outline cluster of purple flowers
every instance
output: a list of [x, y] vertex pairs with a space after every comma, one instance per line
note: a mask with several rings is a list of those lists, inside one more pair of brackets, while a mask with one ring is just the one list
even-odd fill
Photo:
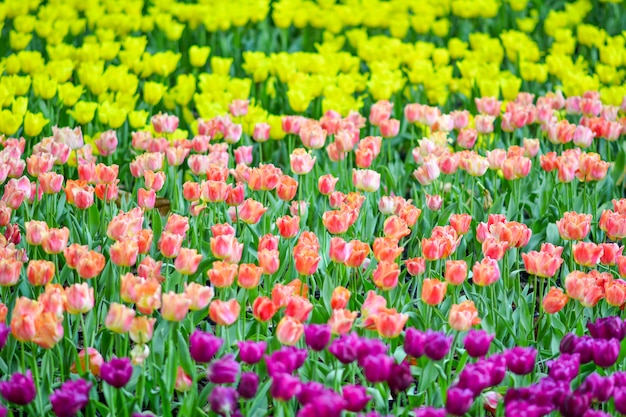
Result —
[[626, 323], [618, 317], [601, 318], [587, 325], [590, 336], [577, 336], [569, 333], [562, 340], [560, 346], [561, 355], [548, 363], [549, 370], [547, 375], [536, 384], [526, 387], [509, 390], [504, 397], [505, 416], [542, 417], [558, 410], [563, 417], [609, 417], [608, 413], [590, 408], [593, 403], [604, 403], [614, 398], [616, 411], [626, 414], [626, 373], [620, 372], [604, 377], [595, 372], [588, 375], [577, 388], [572, 389], [573, 382], [579, 374], [581, 364], [593, 363], [600, 368], [607, 368], [615, 364], [619, 355], [621, 342], [626, 334]]

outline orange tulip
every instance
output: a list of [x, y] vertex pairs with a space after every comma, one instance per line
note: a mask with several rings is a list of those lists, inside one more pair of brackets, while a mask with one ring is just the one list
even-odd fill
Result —
[[408, 315], [404, 314], [400, 314], [394, 309], [389, 309], [383, 308], [376, 314], [371, 317], [377, 331], [381, 337], [390, 338], [395, 338], [399, 336], [408, 319]]
[[595, 266], [600, 260], [603, 254], [603, 247], [592, 242], [581, 242], [574, 244], [572, 249], [573, 251], [574, 261], [580, 265], [591, 267]]
[[273, 287], [271, 295], [272, 301], [275, 305], [277, 309], [282, 307], [286, 307], [290, 298], [294, 295], [294, 289], [289, 286], [285, 286], [281, 284], [277, 283]]
[[54, 276], [55, 272], [55, 265], [53, 262], [44, 260], [32, 260], [28, 263], [27, 270], [27, 278], [31, 285], [36, 286], [44, 286], [50, 282]]
[[190, 302], [189, 310], [196, 311], [201, 310], [208, 306], [214, 296], [214, 292], [213, 288], [208, 286], [204, 286], [194, 282], [190, 283], [184, 283], [185, 295]]
[[110, 331], [121, 334], [129, 331], [132, 321], [136, 314], [134, 310], [118, 303], [111, 303], [105, 321], [105, 325]]
[[408, 236], [411, 232], [406, 222], [400, 217], [396, 215], [392, 215], [386, 219], [384, 223], [383, 228], [384, 235], [388, 238], [397, 239], [397, 240], [401, 239], [406, 236]]
[[22, 342], [31, 341], [35, 337], [37, 329], [36, 326], [36, 318], [42, 313], [43, 309], [40, 303], [34, 300], [29, 299], [25, 297], [21, 297], [16, 300], [11, 319], [10, 326], [12, 335], [19, 341]]
[[331, 307], [333, 310], [338, 309], [344, 309], [347, 305], [351, 294], [349, 290], [345, 287], [339, 286], [334, 289], [331, 298]]
[[296, 215], [297, 216], [283, 216], [276, 219], [276, 225], [279, 231], [279, 234], [284, 238], [291, 238], [295, 237], [298, 233], [300, 229], [300, 217]]
[[42, 239], [42, 247], [44, 251], [48, 254], [56, 254], [62, 252], [67, 245], [69, 238], [69, 229], [66, 227], [59, 229], [53, 228], [49, 229]]
[[398, 240], [393, 238], [376, 238], [372, 246], [374, 257], [379, 261], [393, 262], [403, 253], [403, 248], [398, 246]]
[[263, 206], [263, 204], [248, 197], [243, 204], [239, 206], [237, 214], [240, 220], [248, 224], [257, 224], [261, 217], [267, 210], [267, 208]]
[[175, 260], [174, 265], [176, 269], [180, 274], [185, 275], [191, 275], [195, 274], [197, 270], [202, 259], [202, 254], [198, 254], [197, 249], [181, 248], [179, 253]]
[[207, 275], [211, 283], [217, 288], [225, 288], [230, 287], [233, 283], [238, 270], [238, 265], [219, 261], [215, 261], [212, 266], [212, 268], [207, 271]]
[[109, 247], [109, 251], [111, 262], [118, 266], [122, 266], [129, 267], [135, 265], [139, 251], [137, 239], [130, 239], [130, 238], [115, 242], [114, 244]]
[[357, 312], [352, 312], [346, 309], [338, 309], [333, 311], [329, 320], [328, 323], [330, 325], [332, 333], [335, 334], [342, 335], [348, 333], [351, 329], [354, 322], [357, 316]]
[[310, 275], [314, 274], [317, 270], [320, 259], [317, 249], [307, 246], [303, 247], [295, 247], [293, 253], [295, 261], [295, 265], [296, 269], [300, 274], [305, 275]]
[[373, 273], [373, 280], [377, 287], [385, 291], [391, 290], [397, 286], [399, 274], [399, 266], [394, 262], [382, 261], [378, 263], [376, 268]]
[[334, 234], [341, 234], [346, 232], [352, 224], [352, 215], [350, 211], [344, 210], [333, 210], [324, 212], [322, 216], [322, 221], [325, 227], [329, 233]]
[[[71, 365], [70, 371], [74, 373], [78, 373], [82, 374], [89, 365], [89, 371], [95, 376], [99, 376], [101, 367], [104, 362], [102, 355], [94, 348], [89, 347], [89, 348], [81, 350], [78, 355], [78, 360]], [[88, 359], [85, 357], [88, 356]], [[80, 370], [78, 369], [80, 366]]]
[[35, 321], [36, 331], [35, 335], [31, 340], [44, 349], [49, 349], [55, 346], [63, 337], [64, 331], [62, 318], [60, 319], [53, 313], [44, 312], [36, 317]]
[[608, 304], [615, 307], [623, 307], [626, 302], [626, 281], [620, 279], [616, 279], [609, 282], [605, 283], [605, 297]]
[[[272, 250], [262, 249], [257, 254], [258, 260], [260, 273], [259, 274], [259, 279], [261, 273], [267, 275], [271, 275], [275, 273], [278, 269], [280, 265], [279, 252], [276, 250]], [[241, 266], [240, 268], [239, 279], [241, 283]], [[254, 285], [254, 286], [258, 285], [258, 279]]]
[[306, 321], [309, 315], [313, 308], [313, 305], [306, 299], [297, 295], [293, 295], [289, 300], [286, 307], [285, 315], [293, 317], [302, 322]]
[[158, 247], [162, 255], [167, 258], [176, 258], [179, 254], [181, 250], [184, 235], [164, 231], [161, 235], [158, 243]]
[[256, 320], [263, 322], [269, 321], [277, 311], [275, 304], [269, 298], [261, 296], [256, 298], [253, 304], [252, 311], [254, 316]]
[[210, 305], [209, 311], [209, 315], [210, 319], [219, 325], [225, 326], [229, 326], [233, 324], [237, 319], [239, 315], [240, 311], [240, 306], [237, 299], [232, 299], [226, 302], [219, 300], [214, 300]]
[[353, 240], [348, 243], [349, 249], [349, 258], [345, 261], [345, 265], [352, 268], [357, 268], [361, 266], [370, 252], [370, 248], [368, 244], [357, 240]]
[[459, 235], [463, 235], [468, 232], [471, 224], [472, 216], [468, 214], [452, 214], [450, 217], [450, 224], [455, 230]]
[[373, 319], [379, 312], [386, 308], [386, 300], [383, 296], [377, 295], [374, 291], [370, 290], [367, 294], [365, 299], [361, 307], [361, 312], [362, 326], [369, 330], [375, 330], [375, 323]]
[[153, 334], [154, 326], [156, 319], [154, 318], [149, 318], [145, 316], [139, 316], [133, 318], [129, 331], [129, 335], [131, 339], [134, 343], [141, 344], [145, 344], [149, 342], [152, 338]]
[[561, 219], [556, 222], [559, 234], [565, 240], [582, 240], [587, 236], [590, 231], [592, 216], [591, 214], [581, 214], [574, 212], [565, 212], [562, 219]]
[[[250, 289], [257, 287], [259, 285], [261, 274], [265, 272], [263, 268], [252, 264], [240, 264], [238, 270], [238, 278], [237, 276], [238, 285], [243, 288]], [[261, 252], [270, 252], [265, 250]], [[260, 264], [262, 259], [259, 259]]]
[[455, 261], [451, 260], [446, 261], [445, 278], [446, 282], [452, 285], [460, 285], [464, 282], [467, 277], [468, 270], [468, 266], [466, 262], [462, 260], [457, 260]]
[[301, 338], [304, 331], [304, 325], [298, 320], [290, 316], [284, 316], [279, 322], [276, 328], [275, 334], [277, 338], [281, 343], [285, 345], [292, 346], [296, 344]]
[[480, 262], [476, 262], [473, 268], [473, 275], [472, 280], [476, 285], [483, 286], [490, 285], [494, 283], [500, 279], [500, 272], [499, 267], [497, 261], [490, 258], [485, 258]]
[[549, 292], [545, 296], [542, 302], [542, 305], [545, 311], [549, 314], [554, 314], [562, 310], [567, 303], [569, 299], [568, 295], [564, 293], [561, 288], [552, 287]]
[[478, 317], [478, 313], [476, 308], [474, 302], [469, 299], [458, 304], [453, 304], [449, 313], [449, 323], [452, 329], [459, 331], [468, 331], [472, 326], [480, 324], [481, 321]]
[[433, 306], [437, 305], [442, 302], [445, 296], [447, 287], [447, 282], [436, 279], [424, 279], [422, 289], [422, 301], [428, 304]]
[[180, 322], [184, 319], [189, 311], [189, 308], [192, 302], [183, 294], [177, 294], [173, 292], [169, 292], [162, 295], [162, 301], [161, 314], [164, 319], [168, 321]]
[[287, 202], [293, 200], [296, 194], [298, 186], [298, 182], [293, 178], [287, 175], [282, 175], [279, 179], [276, 187], [276, 191], [279, 198], [283, 201]]
[[26, 241], [31, 245], [38, 246], [42, 244], [44, 237], [48, 232], [49, 229], [47, 223], [43, 221], [37, 221], [33, 220], [25, 223], [26, 235]]
[[66, 303], [65, 307], [67, 312], [71, 314], [80, 314], [89, 312], [94, 306], [94, 289], [86, 283], [81, 283], [79, 284], [75, 284], [65, 289], [66, 299]]

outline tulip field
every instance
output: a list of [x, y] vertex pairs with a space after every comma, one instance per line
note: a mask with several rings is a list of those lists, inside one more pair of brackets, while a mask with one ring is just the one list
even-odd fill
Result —
[[283, 417], [398, 416], [421, 417], [597, 417], [626, 415], [626, 144], [626, 9], [620, 0], [533, 1], [511, 0], [153, 0], [4, 0], [0, 8], [0, 416], [113, 417]]

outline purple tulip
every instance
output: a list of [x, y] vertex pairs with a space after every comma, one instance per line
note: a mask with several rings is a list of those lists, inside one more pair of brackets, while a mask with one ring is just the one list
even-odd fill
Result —
[[506, 359], [505, 355], [501, 354], [492, 355], [484, 361], [491, 365], [490, 372], [491, 380], [490, 385], [492, 386], [499, 385], [504, 379], [506, 375]]
[[531, 373], [534, 367], [537, 353], [536, 349], [530, 347], [526, 348], [522, 347], [516, 347], [505, 352], [506, 361], [508, 369], [515, 374], [520, 375], [525, 375]]
[[357, 344], [357, 361], [362, 368], [363, 366], [363, 361], [367, 356], [374, 355], [386, 355], [389, 349], [389, 346], [379, 339], [361, 338]]
[[303, 383], [300, 391], [297, 396], [297, 399], [300, 404], [303, 405], [316, 402], [317, 398], [321, 396], [326, 390], [326, 387], [322, 384], [316, 381], [312, 381], [305, 383]]
[[328, 417], [340, 417], [344, 406], [344, 402], [341, 396], [331, 390], [324, 390], [320, 395], [320, 397], [314, 402], [309, 403], [300, 409], [296, 416], [299, 417], [317, 417], [321, 416]]
[[453, 387], [447, 390], [447, 398], [445, 406], [446, 411], [450, 414], [457, 416], [462, 416], [469, 411], [473, 403], [474, 399], [474, 395], [472, 391], [467, 389], [464, 389], [456, 387]]
[[559, 347], [560, 353], [567, 353], [569, 354], [574, 353], [574, 348], [578, 340], [578, 337], [573, 333], [567, 333], [562, 339]]
[[258, 389], [259, 381], [258, 375], [252, 372], [242, 372], [237, 390], [240, 396], [245, 399], [249, 399], [253, 398], [256, 394]]
[[348, 364], [356, 360], [358, 354], [357, 350], [359, 339], [359, 337], [354, 333], [333, 340], [328, 348], [329, 352], [335, 356], [340, 362], [344, 364]]
[[597, 319], [595, 323], [588, 322], [587, 325], [589, 332], [594, 339], [602, 339], [609, 340], [614, 338], [620, 341], [623, 340], [626, 335], [626, 325], [622, 319], [616, 316]]
[[0, 395], [9, 402], [19, 405], [26, 405], [33, 401], [36, 396], [36, 388], [32, 378], [31, 372], [27, 370], [26, 374], [16, 373], [13, 374], [8, 381], [0, 382]]
[[414, 328], [407, 328], [405, 336], [404, 345], [404, 349], [407, 354], [412, 357], [417, 358], [423, 356], [427, 340], [426, 334]]
[[591, 404], [592, 398], [591, 394], [584, 394], [577, 392], [569, 395], [565, 397], [563, 401], [559, 406], [559, 411], [563, 417], [582, 417]]
[[624, 371], [620, 371], [613, 373], [614, 382], [616, 388], [621, 387], [626, 388], [626, 372]]
[[266, 355], [265, 360], [268, 373], [271, 377], [275, 374], [284, 373], [292, 374], [293, 372], [301, 367], [306, 359], [307, 355], [307, 351], [303, 349], [298, 349], [294, 347], [284, 347], [279, 350], [274, 352], [270, 356]]
[[620, 354], [621, 344], [619, 340], [614, 338], [609, 340], [603, 339], [595, 339], [594, 341], [593, 362], [598, 366], [605, 368], [610, 367], [615, 364]]
[[614, 398], [615, 410], [622, 414], [626, 414], [626, 387], [618, 387], [620, 388], [615, 388], [613, 394]]
[[469, 356], [476, 358], [485, 356], [488, 352], [490, 347], [491, 342], [496, 335], [489, 334], [483, 330], [470, 330], [467, 334], [464, 340], [464, 346]]
[[272, 381], [270, 389], [271, 396], [277, 400], [288, 401], [295, 396], [299, 394], [302, 388], [302, 384], [299, 378], [288, 374], [283, 373], [272, 376]]
[[413, 382], [414, 381], [413, 377], [411, 373], [410, 366], [409, 362], [405, 361], [399, 364], [392, 364], [391, 371], [387, 379], [387, 383], [391, 390], [395, 394], [406, 391]]
[[548, 363], [549, 371], [548, 376], [554, 380], [561, 381], [570, 382], [578, 375], [580, 364], [580, 356], [576, 354], [571, 355], [567, 354], [563, 354], [558, 358], [549, 362]]
[[554, 408], [560, 404], [566, 396], [570, 394], [570, 382], [554, 380], [550, 378], [543, 378], [538, 384], [534, 386], [532, 396], [538, 406]]
[[6, 326], [4, 323], [0, 323], [0, 351], [4, 347], [7, 341], [8, 337], [10, 333], [10, 327]]
[[222, 339], [217, 337], [211, 333], [199, 330], [195, 330], [189, 338], [189, 348], [191, 357], [197, 362], [204, 363], [210, 362], [218, 351], [219, 351], [224, 342]]
[[49, 398], [54, 414], [58, 417], [73, 417], [89, 403], [89, 392], [93, 384], [82, 379], [77, 379], [79, 380], [65, 382], [61, 387], [53, 392]]
[[212, 362], [207, 369], [207, 379], [214, 384], [231, 384], [235, 382], [239, 373], [240, 367], [239, 363], [234, 358], [234, 354], [229, 354]]
[[8, 409], [5, 407], [0, 405], [0, 417], [6, 417], [8, 413]]
[[389, 376], [394, 361], [393, 357], [383, 354], [378, 354], [376, 355], [372, 355], [366, 356], [363, 360], [363, 368], [365, 379], [371, 383], [378, 383], [386, 381]]
[[364, 409], [367, 404], [371, 399], [371, 396], [367, 395], [367, 392], [365, 387], [361, 385], [345, 385], [342, 390], [342, 395], [345, 402], [345, 410], [352, 412], [359, 412]]
[[452, 341], [452, 337], [447, 337], [444, 333], [440, 332], [436, 332], [429, 330], [426, 333], [427, 342], [424, 351], [425, 355], [430, 359], [436, 361], [441, 360], [449, 353]]
[[467, 364], [459, 374], [459, 380], [457, 384], [458, 388], [471, 390], [474, 396], [478, 396], [483, 390], [491, 386], [491, 378], [490, 371], [493, 366], [491, 363], [485, 362], [479, 362], [475, 364]]
[[505, 405], [505, 416], [528, 417], [543, 417], [550, 413], [551, 410], [540, 407], [525, 401], [520, 401], [516, 400], [516, 401], [509, 403]]
[[612, 376], [603, 377], [595, 372], [587, 376], [587, 377], [580, 386], [577, 391], [591, 394], [596, 401], [601, 402], [605, 402], [610, 399], [614, 389], [614, 380]]
[[331, 337], [331, 329], [329, 325], [325, 324], [311, 324], [306, 326], [304, 332], [306, 345], [313, 351], [320, 351], [324, 350], [330, 341]]
[[258, 363], [261, 359], [267, 347], [267, 343], [264, 341], [257, 342], [251, 341], [243, 341], [238, 343], [240, 359], [244, 362], [252, 365]]
[[232, 416], [238, 405], [238, 392], [233, 388], [231, 387], [215, 386], [211, 392], [208, 399], [212, 411], [213, 411], [221, 416]]
[[120, 358], [115, 358], [115, 357], [108, 362], [105, 362], [101, 367], [100, 375], [103, 380], [113, 387], [120, 388], [124, 387], [129, 381], [133, 372], [133, 367], [130, 359], [126, 357]]
[[132, 417], [156, 417], [154, 414], [148, 411], [142, 413], [136, 412], [132, 414]]
[[414, 410], [415, 417], [445, 417], [446, 415], [446, 410], [444, 409], [436, 409], [436, 408], [424, 406]]
[[593, 361], [594, 341], [595, 340], [588, 336], [582, 336], [575, 341], [573, 348], [572, 353], [577, 354], [581, 357], [579, 361], [582, 364], [586, 364]]

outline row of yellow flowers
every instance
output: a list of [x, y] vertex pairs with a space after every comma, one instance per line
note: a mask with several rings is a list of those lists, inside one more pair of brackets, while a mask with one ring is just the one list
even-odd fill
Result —
[[[603, 29], [583, 23], [593, 4], [587, 0], [567, 4], [563, 10], [549, 12], [541, 29], [553, 42], [544, 50], [532, 32], [537, 30], [537, 10], [523, 10], [523, 1], [478, 1], [380, 2], [376, 1], [316, 2], [284, 0], [274, 3], [271, 15], [268, 1], [246, 1], [234, 11], [224, 2], [189, 4], [159, 0], [152, 5], [139, 1], [52, 2], [41, 6], [38, 1], [24, 2], [10, 1], [0, 5], [0, 13], [9, 36], [9, 52], [0, 64], [0, 133], [14, 135], [23, 125], [25, 135], [37, 136], [51, 119], [68, 115], [83, 126], [95, 120], [104, 128], [120, 128], [127, 120], [131, 128], [142, 128], [154, 107], [180, 111], [189, 125], [198, 116], [206, 119], [225, 112], [232, 99], [257, 98], [248, 118], [250, 123], [268, 121], [274, 126], [273, 137], [280, 136], [278, 118], [270, 115], [268, 105], [280, 87], [292, 112], [304, 113], [319, 98], [322, 110], [334, 109], [343, 114], [363, 108], [364, 100], [385, 100], [401, 94], [410, 99], [421, 89], [430, 104], [444, 105], [451, 96], [498, 96], [511, 101], [526, 83], [558, 83], [566, 96], [579, 95], [588, 90], [597, 90], [606, 104], [619, 105], [626, 91], [623, 84], [626, 64], [626, 32], [611, 36]], [[197, 31], [197, 34], [260, 23], [270, 18], [277, 28], [321, 28], [315, 52], [236, 52], [220, 50], [222, 57], [213, 53], [210, 46], [190, 45], [176, 53], [183, 30]], [[494, 36], [476, 32], [464, 39], [451, 35], [450, 17], [492, 19], [505, 6], [518, 15], [515, 28]], [[406, 20], [416, 34], [428, 35], [417, 41], [407, 40], [407, 32], [394, 27]], [[34, 104], [39, 99], [63, 106], [58, 114]], [[589, 48], [598, 60], [571, 56], [579, 48]], [[207, 20], [216, 19], [229, 21], [215, 27]], [[368, 29], [386, 29], [380, 34], [370, 33]], [[339, 19], [339, 31], [334, 25], [329, 19]], [[34, 50], [44, 44], [45, 52]], [[319, 14], [329, 17], [317, 21]], [[435, 20], [425, 29], [431, 16]]]

